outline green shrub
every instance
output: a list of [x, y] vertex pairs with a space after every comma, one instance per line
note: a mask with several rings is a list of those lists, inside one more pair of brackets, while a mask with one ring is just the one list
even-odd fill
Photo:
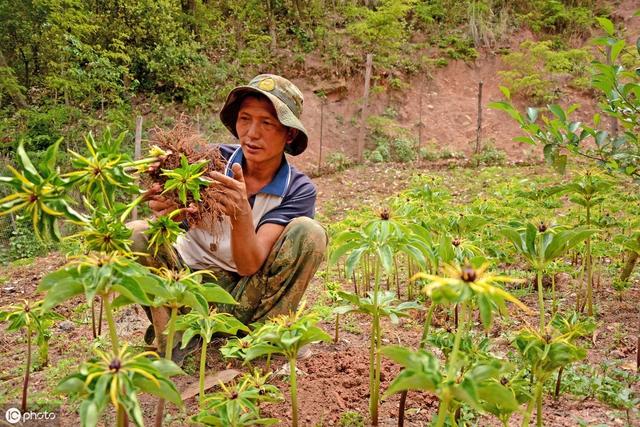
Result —
[[445, 56], [451, 59], [457, 60], [472, 61], [476, 59], [478, 55], [477, 51], [474, 47], [474, 42], [465, 36], [453, 35], [448, 35], [441, 38], [438, 43], [438, 47], [442, 49]]
[[503, 57], [504, 62], [509, 65], [511, 69], [499, 72], [505, 86], [509, 88], [511, 92], [539, 104], [552, 102], [561, 95], [563, 86], [567, 85], [580, 90], [586, 90], [590, 82], [589, 77], [589, 65], [593, 58], [591, 54], [585, 49], [573, 49], [562, 51], [553, 50], [551, 41], [536, 42], [529, 40], [522, 43], [519, 50], [508, 54]]
[[588, 36], [591, 28], [595, 22], [595, 18], [593, 12], [595, 6], [595, 2], [590, 0], [574, 2], [568, 2], [553, 0], [534, 0], [521, 7], [529, 7], [529, 12], [521, 15], [521, 21], [530, 27], [534, 32], [543, 33], [559, 34], [567, 37], [576, 36], [583, 37]]
[[373, 142], [373, 148], [367, 154], [367, 159], [373, 162], [384, 162], [388, 161], [399, 162], [406, 162], [415, 160], [416, 154], [416, 143], [411, 134], [408, 130], [400, 126], [393, 118], [397, 115], [397, 111], [388, 107], [384, 114], [380, 116], [374, 115], [369, 117], [367, 121], [369, 132], [369, 140]]
[[394, 161], [405, 162], [409, 162], [415, 160], [416, 156], [416, 145], [414, 141], [409, 139], [394, 139], [391, 143], [392, 150], [393, 154], [392, 157]]
[[495, 147], [495, 140], [490, 140], [484, 142], [479, 153], [473, 154], [471, 158], [471, 163], [475, 166], [500, 166], [505, 164], [507, 158], [506, 152], [500, 149]]
[[10, 261], [28, 258], [27, 259], [47, 254], [54, 247], [44, 243], [35, 236], [30, 220], [27, 218], [18, 218], [15, 223], [17, 227], [11, 232], [11, 236], [9, 240], [9, 251], [8, 255]]
[[334, 151], [329, 154], [326, 159], [326, 163], [330, 169], [337, 171], [341, 171], [347, 169], [351, 165], [352, 161], [347, 157], [345, 153], [341, 151]]

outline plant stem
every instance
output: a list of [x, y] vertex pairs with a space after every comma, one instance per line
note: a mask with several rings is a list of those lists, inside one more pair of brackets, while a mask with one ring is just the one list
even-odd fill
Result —
[[586, 265], [585, 263], [586, 257], [582, 257], [581, 264], [579, 279], [578, 281], [576, 295], [576, 309], [575, 307], [576, 312], [580, 312], [581, 311], [582, 301], [581, 302], [582, 294], [582, 287], [583, 281], [585, 274]]
[[555, 273], [551, 273], [552, 289], [552, 314], [555, 314], [557, 311], [557, 302], [555, 286]]
[[290, 375], [290, 390], [292, 409], [292, 427], [297, 427], [298, 423], [298, 414], [297, 391], [296, 364], [296, 358], [289, 359]]
[[104, 305], [103, 301], [103, 297], [100, 297], [100, 305], [98, 317], [97, 334], [99, 337], [102, 333], [102, 327], [103, 309]]
[[116, 425], [119, 427], [124, 427], [127, 425], [127, 421], [126, 414], [124, 408], [121, 404], [118, 404], [117, 411], [117, 416]]
[[[534, 395], [528, 404], [522, 423], [522, 427], [529, 427], [529, 423], [533, 412], [534, 406], [538, 401], [542, 402], [540, 398], [542, 393], [544, 381], [542, 381], [538, 378]], [[538, 411], [541, 413], [541, 410]], [[541, 408], [541, 403], [540, 406]]]
[[[591, 237], [589, 236], [586, 241], [586, 257], [587, 279], [587, 294], [586, 299], [587, 309], [587, 313], [589, 316], [593, 316], [593, 299], [592, 295], [593, 291], [592, 289], [593, 275], [592, 267], [591, 250]], [[587, 226], [590, 226], [590, 208], [587, 204], [586, 213], [586, 220]]]
[[92, 332], [92, 338], [95, 340], [97, 337], [96, 321], [95, 308], [95, 303], [94, 301], [91, 305], [91, 312]]
[[27, 325], [27, 358], [26, 363], [24, 380], [22, 394], [21, 411], [22, 413], [26, 412], [27, 408], [27, 392], [28, 388], [31, 365], [31, 352], [32, 334], [31, 327]]
[[544, 296], [543, 295], [542, 274], [542, 270], [538, 268], [537, 273], [537, 280], [538, 294], [539, 314], [540, 318], [539, 329], [541, 334], [544, 334], [545, 322]]
[[[435, 304], [432, 303], [429, 308], [424, 324], [423, 331], [420, 343], [420, 349], [424, 349], [426, 347], [428, 334], [430, 329], [432, 317], [435, 308]], [[407, 389], [401, 393], [399, 405], [398, 422], [398, 427], [402, 427], [404, 424], [404, 415], [406, 404], [406, 398], [408, 393]]]
[[[459, 306], [461, 318], [462, 320], [456, 331], [453, 348], [448, 360], [447, 361], [447, 377], [446, 382], [451, 383], [455, 382], [455, 378], [457, 371], [457, 360], [462, 336], [463, 332], [466, 328], [466, 323], [468, 319], [466, 315], [466, 305], [460, 302]], [[443, 427], [448, 410], [451, 397], [448, 389], [443, 392], [443, 393], [438, 414], [438, 422], [436, 427]]]
[[428, 310], [423, 329], [423, 331], [420, 343], [420, 348], [423, 349], [426, 347], [427, 339], [430, 329], [432, 318], [433, 313], [435, 308], [435, 304], [433, 303], [432, 302]]
[[555, 395], [555, 400], [557, 400], [559, 396], [561, 385], [561, 379], [564, 367], [560, 367], [558, 374], [555, 388], [555, 392], [554, 397]]
[[339, 328], [340, 314], [338, 313], [336, 313], [335, 327], [334, 340], [334, 344], [337, 344], [339, 339]]
[[[536, 389], [537, 395], [537, 399], [536, 403], [537, 408], [536, 413], [536, 423], [537, 427], [542, 427], [543, 423], [542, 422], [542, 394], [543, 388], [541, 385], [539, 392]], [[545, 382], [541, 382], [538, 384], [542, 384]]]
[[407, 394], [407, 390], [404, 390], [401, 394], [400, 398], [398, 416], [398, 427], [403, 427], [404, 425], [404, 415], [406, 403]]
[[205, 380], [204, 382], [205, 376], [206, 363], [207, 343], [203, 336], [200, 358], [199, 381], [199, 405], [201, 409], [203, 408], [204, 398], [205, 398], [204, 393], [205, 389], [204, 384], [205, 386]]
[[109, 332], [112, 345], [113, 352], [118, 355], [119, 351], [119, 343], [116, 331], [116, 328], [113, 316], [109, 295], [108, 293], [101, 296], [102, 301], [103, 300], [105, 308], [105, 312], [109, 328]]
[[[175, 325], [177, 317], [178, 308], [176, 304], [171, 307], [170, 321], [169, 319], [167, 338], [165, 348], [165, 359], [171, 361], [172, 357], [173, 344], [175, 332]], [[157, 406], [155, 424], [156, 427], [161, 427], [162, 425], [164, 411], [165, 401], [164, 399], [159, 399]]]
[[374, 261], [374, 279], [373, 302], [373, 315], [370, 347], [370, 414], [372, 426], [378, 425], [378, 396], [380, 376], [379, 368], [381, 363], [379, 350], [380, 346], [380, 332], [378, 304], [380, 275], [380, 267], [378, 262]]
[[438, 412], [437, 418], [437, 422], [436, 427], [443, 427], [444, 425], [446, 416], [448, 412], [449, 399], [448, 397], [444, 398], [443, 396], [443, 400], [441, 400]]

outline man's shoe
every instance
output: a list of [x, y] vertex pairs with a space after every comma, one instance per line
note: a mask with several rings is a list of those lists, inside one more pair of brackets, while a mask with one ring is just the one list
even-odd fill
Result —
[[[180, 348], [181, 346], [181, 341], [179, 341], [174, 345], [171, 358], [174, 363], [181, 367], [183, 364], [186, 357], [191, 354], [196, 352], [200, 347], [202, 343], [202, 338], [198, 336], [191, 339], [191, 340], [184, 349]], [[164, 357], [164, 352], [160, 353], [161, 357]]]
[[155, 330], [153, 326], [153, 324], [150, 324], [145, 332], [144, 336], [144, 340], [146, 344], [150, 346], [153, 345], [155, 338]]

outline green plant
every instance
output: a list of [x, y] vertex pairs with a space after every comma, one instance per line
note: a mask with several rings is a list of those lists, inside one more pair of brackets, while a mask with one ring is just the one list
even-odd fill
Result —
[[25, 300], [23, 304], [15, 305], [4, 307], [0, 311], [0, 322], [8, 322], [7, 331], [18, 331], [24, 328], [27, 336], [27, 350], [25, 366], [25, 372], [22, 393], [21, 412], [27, 411], [27, 396], [31, 367], [32, 345], [32, 336], [35, 331], [36, 339], [40, 349], [41, 363], [46, 366], [48, 359], [48, 343], [50, 336], [50, 328], [54, 320], [58, 320], [64, 318], [58, 314], [43, 310], [43, 301], [39, 301], [32, 303]]
[[122, 189], [133, 192], [134, 186], [134, 177], [127, 172], [127, 168], [130, 157], [122, 152], [122, 146], [126, 133], [122, 132], [115, 138], [111, 136], [111, 132], [108, 128], [104, 133], [101, 141], [97, 142], [90, 132], [85, 138], [85, 144], [89, 152], [89, 156], [84, 156], [73, 151], [69, 150], [73, 157], [72, 161], [73, 171], [66, 173], [65, 177], [70, 179], [70, 184], [78, 185], [81, 190], [93, 200], [100, 200], [101, 204], [110, 210], [115, 208], [116, 189]]
[[179, 318], [176, 323], [176, 331], [183, 331], [181, 348], [185, 348], [189, 342], [194, 336], [199, 335], [202, 339], [199, 374], [199, 397], [200, 405], [202, 408], [204, 401], [204, 386], [206, 362], [206, 352], [214, 334], [221, 333], [234, 335], [241, 330], [249, 333], [249, 329], [232, 315], [225, 313], [218, 313], [215, 308], [211, 308], [206, 315], [199, 311], [194, 311]]
[[[382, 272], [390, 275], [394, 269], [394, 257], [401, 252], [424, 268], [426, 265], [425, 253], [429, 251], [422, 236], [411, 232], [411, 228], [392, 218], [388, 208], [380, 212], [379, 218], [366, 222], [359, 231], [346, 230], [334, 238], [333, 243], [336, 247], [331, 250], [330, 262], [334, 263], [344, 255], [349, 254], [346, 259], [346, 276], [350, 277], [355, 269], [364, 259], [373, 258], [371, 268], [374, 279], [374, 287], [369, 297], [361, 300], [357, 294], [352, 296], [345, 294], [341, 294], [343, 299], [347, 299], [357, 305], [364, 304], [358, 308], [372, 315], [370, 350], [370, 412], [371, 422], [375, 425], [378, 421], [378, 407], [381, 361], [381, 356], [379, 350], [381, 346], [381, 338], [380, 317], [386, 313], [382, 309], [381, 302], [389, 303], [394, 297], [381, 292], [380, 287]], [[365, 281], [369, 283], [369, 276]], [[368, 276], [367, 272], [362, 276]]]
[[16, 260], [26, 258], [32, 258], [43, 255], [55, 246], [41, 240], [36, 237], [30, 218], [21, 217], [16, 219], [15, 224], [15, 229], [11, 230], [11, 234], [9, 240], [9, 251], [8, 256], [10, 260]]
[[[609, 117], [622, 127], [622, 132], [611, 134], [606, 130], [600, 129], [601, 116], [598, 112], [592, 117], [593, 126], [589, 126], [586, 122], [570, 120], [570, 115], [579, 107], [574, 104], [565, 109], [556, 104], [548, 105], [547, 110], [552, 115], [540, 115], [538, 109], [528, 108], [524, 115], [510, 102], [510, 91], [503, 87], [504, 101], [490, 103], [491, 107], [504, 111], [519, 124], [521, 128], [528, 136], [516, 138], [517, 141], [543, 146], [545, 159], [559, 171], [564, 171], [567, 160], [567, 152], [586, 158], [607, 170], [615, 171], [635, 179], [640, 177], [639, 153], [640, 141], [636, 131], [640, 114], [640, 97], [634, 95], [640, 90], [640, 77], [635, 71], [626, 69], [620, 63], [620, 55], [627, 47], [626, 40], [616, 36], [614, 23], [605, 18], [599, 18], [598, 22], [607, 35], [595, 39], [595, 45], [608, 47], [610, 51], [606, 62], [594, 61], [592, 65], [592, 87], [600, 92], [603, 97], [600, 107], [601, 113]], [[540, 117], [543, 123], [536, 123]], [[640, 48], [636, 46], [639, 53]]]
[[[549, 195], [557, 192], [571, 195], [568, 200], [585, 208], [585, 227], [592, 227], [592, 209], [596, 206], [604, 201], [603, 193], [606, 193], [614, 184], [596, 172], [588, 170], [570, 183], [548, 189]], [[593, 266], [591, 244], [591, 236], [587, 236], [586, 241], [584, 263], [587, 275], [586, 303], [588, 316], [593, 316], [593, 300], [592, 296], [593, 290]], [[577, 295], [577, 309], [580, 309], [580, 291]]]
[[508, 70], [498, 72], [507, 88], [515, 95], [519, 95], [529, 99], [536, 103], [549, 102], [553, 101], [560, 97], [562, 87], [567, 75], [572, 76], [569, 85], [583, 90], [588, 87], [588, 69], [592, 56], [587, 49], [554, 50], [551, 41], [536, 42], [532, 41], [526, 41], [521, 43], [519, 51], [513, 52], [503, 56], [503, 60], [512, 68]]
[[[506, 313], [505, 301], [512, 302], [527, 311], [527, 307], [508, 293], [496, 285], [501, 282], [517, 281], [506, 277], [493, 275], [485, 272], [488, 265], [455, 267], [445, 265], [443, 277], [420, 273], [415, 278], [428, 281], [423, 291], [433, 302], [426, 317], [420, 350], [414, 351], [398, 346], [383, 347], [381, 353], [405, 367], [385, 391], [385, 396], [401, 391], [412, 390], [422, 390], [435, 393], [440, 400], [436, 426], [444, 426], [446, 418], [451, 418], [451, 425], [457, 425], [455, 415], [459, 407], [464, 403], [480, 411], [485, 410], [496, 414], [506, 426], [510, 415], [518, 409], [519, 402], [515, 392], [507, 386], [510, 382], [502, 380], [506, 367], [499, 359], [488, 357], [473, 361], [462, 344], [464, 335], [469, 333], [472, 320], [472, 307], [477, 305], [482, 323], [487, 329], [491, 324], [494, 312]], [[429, 332], [431, 316], [436, 305], [459, 304], [461, 313], [460, 319], [451, 348], [447, 355], [444, 372], [441, 372], [440, 365], [435, 355], [424, 349]]]
[[[161, 283], [147, 284], [146, 289], [154, 298], [148, 305], [165, 308], [170, 311], [169, 321], [166, 330], [167, 337], [164, 349], [164, 355], [167, 360], [172, 360], [173, 344], [176, 328], [176, 323], [179, 309], [187, 306], [204, 317], [209, 317], [209, 303], [228, 304], [237, 304], [232, 296], [216, 284], [211, 283], [201, 284], [200, 281], [204, 275], [212, 275], [208, 270], [202, 270], [191, 272], [187, 269], [176, 271], [163, 267], [155, 271], [161, 279]], [[157, 406], [156, 419], [156, 426], [161, 427], [164, 409], [164, 401], [160, 399]], [[233, 322], [227, 318], [227, 323], [230, 327], [234, 327]], [[156, 330], [157, 335], [162, 331]], [[158, 326], [154, 321], [154, 327]]]
[[18, 146], [16, 158], [20, 168], [20, 172], [10, 165], [6, 165], [14, 177], [0, 176], [0, 183], [5, 183], [12, 187], [14, 192], [0, 200], [0, 215], [6, 215], [22, 209], [31, 218], [34, 232], [39, 239], [49, 238], [59, 242], [60, 234], [56, 221], [58, 217], [64, 216], [81, 223], [86, 219], [70, 207], [68, 196], [65, 193], [65, 188], [70, 183], [61, 177], [55, 168], [56, 157], [60, 139], [57, 142], [48, 148], [42, 160], [36, 168], [27, 155], [22, 144]]
[[136, 392], [143, 391], [170, 401], [178, 406], [183, 405], [180, 394], [168, 377], [184, 374], [171, 360], [161, 359], [153, 352], [144, 352], [136, 354], [126, 344], [117, 350], [108, 352], [95, 349], [97, 357], [81, 366], [79, 373], [73, 374], [64, 379], [58, 387], [58, 392], [82, 398], [79, 411], [82, 427], [96, 426], [100, 416], [108, 404], [112, 404], [117, 413], [117, 427], [125, 426], [127, 416], [136, 426], [144, 426], [143, 418]]
[[352, 411], [346, 411], [341, 414], [339, 422], [341, 427], [365, 427], [365, 417], [358, 412]]
[[262, 376], [258, 371], [254, 371], [253, 375], [246, 375], [238, 381], [228, 386], [220, 382], [221, 391], [208, 395], [201, 406], [200, 412], [193, 419], [196, 423], [211, 426], [238, 426], [271, 425], [278, 424], [279, 420], [272, 418], [264, 418], [260, 416], [259, 406], [260, 402], [275, 402], [281, 400], [281, 392], [274, 386], [265, 383], [270, 374]]
[[593, 234], [596, 230], [567, 230], [557, 231], [544, 222], [535, 225], [527, 222], [524, 230], [518, 230], [511, 228], [506, 228], [502, 230], [503, 235], [508, 238], [518, 253], [524, 256], [527, 261], [536, 272], [538, 293], [539, 317], [539, 332], [544, 334], [544, 328], [546, 324], [542, 280], [542, 276], [551, 262], [561, 256]]
[[474, 153], [471, 158], [471, 162], [475, 167], [484, 166], [499, 166], [504, 165], [507, 159], [506, 152], [500, 149], [495, 147], [495, 141], [491, 140], [492, 141], [487, 141], [482, 144], [482, 147], [479, 153]]
[[329, 167], [333, 170], [339, 172], [348, 168], [352, 163], [351, 159], [348, 158], [343, 152], [339, 151], [335, 151], [330, 153], [327, 157], [326, 162]]
[[200, 187], [208, 186], [212, 182], [202, 177], [205, 172], [208, 161], [206, 160], [193, 164], [189, 164], [186, 156], [181, 155], [180, 161], [181, 167], [171, 170], [163, 170], [162, 176], [167, 177], [164, 187], [163, 193], [176, 190], [179, 199], [183, 205], [187, 205], [187, 196], [190, 192], [194, 201], [200, 201]]
[[304, 313], [304, 304], [301, 304], [297, 311], [288, 315], [282, 315], [268, 321], [252, 333], [254, 344], [246, 351], [245, 360], [250, 361], [260, 356], [278, 353], [283, 354], [289, 362], [289, 373], [292, 414], [292, 426], [297, 427], [298, 421], [297, 383], [296, 364], [299, 350], [304, 346], [311, 343], [321, 341], [329, 342], [332, 338], [316, 325], [319, 319], [315, 313]]
[[523, 427], [528, 426], [535, 404], [537, 405], [536, 417], [538, 427], [542, 426], [542, 395], [544, 382], [557, 370], [586, 357], [586, 351], [575, 343], [576, 339], [582, 336], [586, 336], [593, 332], [595, 325], [594, 321], [581, 321], [576, 313], [567, 317], [557, 314], [553, 317], [547, 327], [537, 331], [532, 328], [526, 328], [520, 332], [515, 339], [514, 344], [530, 367], [531, 372], [535, 379], [535, 388], [534, 397], [529, 403], [522, 425]]

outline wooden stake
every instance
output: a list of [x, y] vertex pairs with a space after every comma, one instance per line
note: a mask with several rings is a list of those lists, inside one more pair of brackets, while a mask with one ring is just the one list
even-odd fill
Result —
[[357, 158], [359, 163], [363, 162], [366, 128], [366, 124], [368, 105], [368, 101], [370, 86], [371, 71], [372, 67], [372, 62], [373, 54], [367, 54], [366, 61], [365, 79], [364, 86], [363, 103], [361, 115], [361, 123], [358, 136], [358, 145]]
[[481, 141], [482, 119], [482, 95], [483, 81], [481, 80], [478, 87], [478, 101], [477, 124], [476, 138], [475, 153], [477, 154], [481, 151]]
[[422, 139], [423, 121], [423, 98], [424, 84], [420, 84], [419, 101], [419, 111], [418, 134], [418, 140], [417, 155], [416, 157], [419, 161], [420, 157], [420, 151], [422, 147], [423, 137]]
[[320, 138], [319, 145], [318, 166], [318, 173], [322, 172], [321, 171], [322, 159], [323, 137], [323, 131], [324, 111], [324, 107], [325, 103], [323, 98], [321, 98], [321, 104], [320, 125]]
[[[134, 144], [134, 160], [137, 160], [141, 158], [141, 147], [142, 129], [143, 117], [139, 115], [136, 119], [135, 141]], [[138, 220], [138, 211], [136, 205], [132, 212], [132, 220]]]

